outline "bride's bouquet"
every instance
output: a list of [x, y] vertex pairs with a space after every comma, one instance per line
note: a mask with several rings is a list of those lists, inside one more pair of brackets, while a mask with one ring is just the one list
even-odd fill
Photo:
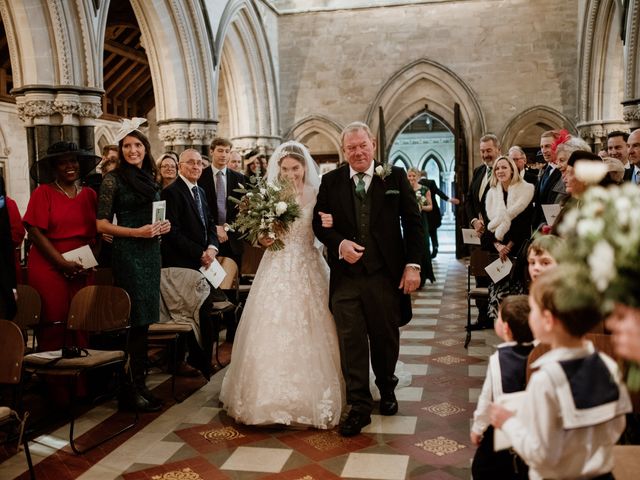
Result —
[[240, 200], [230, 197], [231, 200], [238, 204], [238, 214], [235, 222], [231, 225], [231, 229], [240, 233], [240, 238], [245, 238], [254, 245], [262, 237], [273, 239], [274, 243], [267, 249], [272, 250], [280, 250], [285, 247], [282, 238], [289, 230], [291, 225], [300, 215], [300, 210], [293, 187], [288, 183], [267, 183], [263, 177], [251, 177], [249, 187], [242, 185], [236, 192], [243, 194]]

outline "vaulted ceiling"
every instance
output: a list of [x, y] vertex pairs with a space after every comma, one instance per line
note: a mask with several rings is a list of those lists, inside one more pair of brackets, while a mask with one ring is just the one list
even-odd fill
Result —
[[111, 119], [120, 117], [145, 116], [154, 107], [155, 103], [150, 69], [145, 50], [141, 42], [141, 33], [135, 18], [134, 13], [128, 0], [112, 0], [110, 4], [105, 36], [103, 70], [105, 95], [103, 99], [103, 118]]

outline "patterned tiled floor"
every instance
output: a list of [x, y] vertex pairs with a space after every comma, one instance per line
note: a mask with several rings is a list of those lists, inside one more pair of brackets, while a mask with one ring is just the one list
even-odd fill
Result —
[[[181, 403], [172, 402], [161, 413], [144, 415], [135, 430], [79, 458], [70, 452], [66, 436], [68, 429], [64, 426], [31, 442], [38, 479], [123, 479], [127, 480], [214, 479], [322, 479], [347, 478], [392, 480], [409, 478], [422, 479], [468, 479], [474, 449], [469, 442], [469, 422], [482, 384], [487, 359], [498, 339], [491, 331], [475, 332], [468, 350], [463, 349], [466, 317], [466, 271], [464, 265], [449, 254], [442, 254], [434, 261], [437, 283], [428, 285], [414, 296], [414, 319], [402, 330], [400, 359], [413, 376], [411, 385], [397, 391], [400, 406], [399, 413], [392, 417], [373, 416], [371, 424], [357, 437], [345, 439], [335, 431], [302, 430], [279, 428], [249, 427], [237, 424], [218, 408], [218, 395], [224, 371], [217, 373], [207, 385], [203, 381], [179, 379], [178, 390], [196, 390]], [[126, 417], [115, 412], [115, 403], [111, 402], [92, 409], [83, 418], [79, 426], [80, 441], [100, 437], [117, 422], [126, 421]], [[4, 460], [0, 467], [0, 478], [27, 478], [24, 456], [19, 454]], [[158, 386], [156, 391], [167, 400], [171, 398], [167, 376], [158, 374], [151, 377]]]

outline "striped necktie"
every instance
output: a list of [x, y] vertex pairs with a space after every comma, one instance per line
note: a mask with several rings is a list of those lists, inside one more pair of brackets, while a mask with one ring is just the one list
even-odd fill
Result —
[[226, 200], [225, 177], [223, 173], [220, 169], [216, 175], [216, 190], [218, 217], [218, 225], [224, 225], [226, 222]]

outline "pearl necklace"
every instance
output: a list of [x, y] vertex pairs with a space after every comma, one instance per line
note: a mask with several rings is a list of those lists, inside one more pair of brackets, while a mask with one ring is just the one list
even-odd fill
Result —
[[78, 193], [78, 188], [76, 184], [74, 182], [74, 186], [75, 192], [74, 197], [72, 197], [68, 194], [66, 190], [63, 189], [60, 185], [56, 179], [54, 182], [55, 184], [58, 188], [67, 198], [71, 199], [76, 197]]

